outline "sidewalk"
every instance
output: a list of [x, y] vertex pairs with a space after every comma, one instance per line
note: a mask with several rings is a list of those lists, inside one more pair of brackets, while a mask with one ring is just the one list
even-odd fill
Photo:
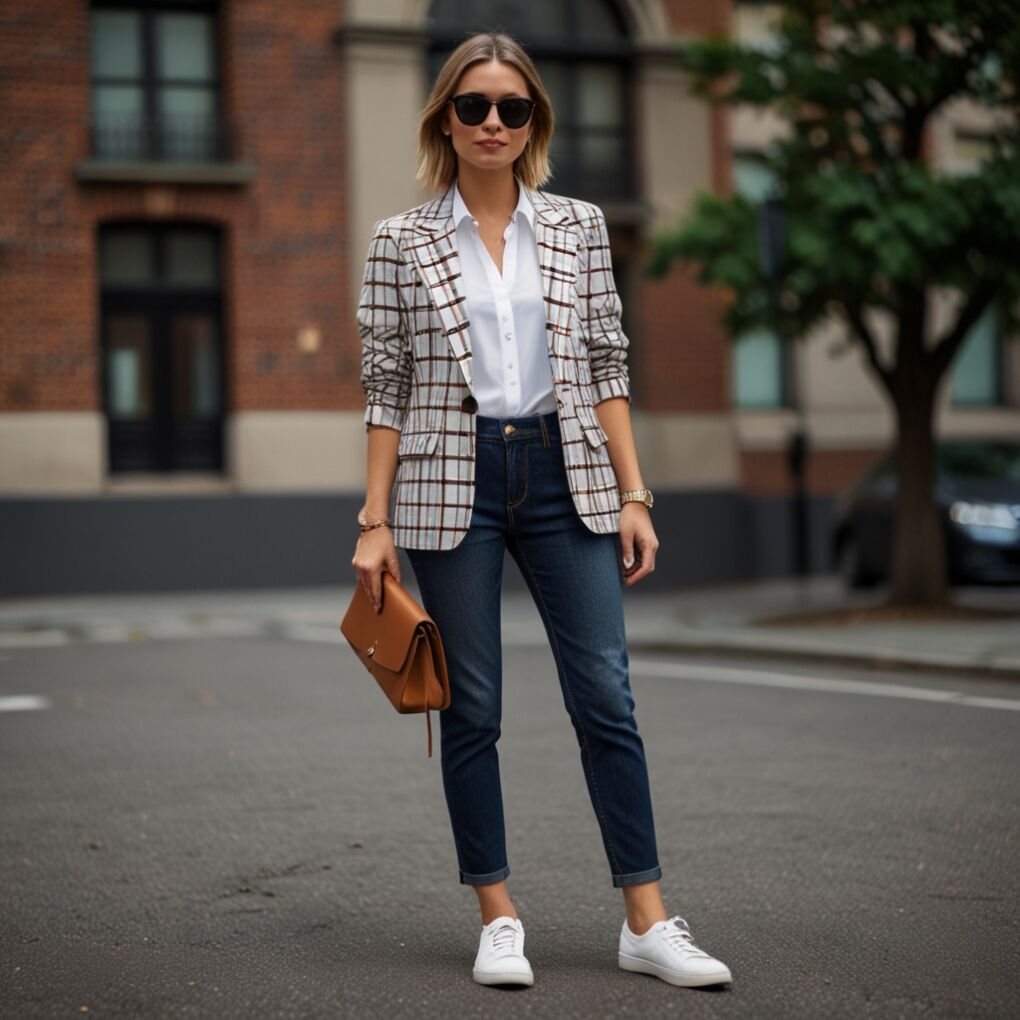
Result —
[[[882, 597], [873, 593], [844, 594], [838, 580], [823, 577], [803, 584], [790, 581], [723, 585], [663, 592], [629, 589], [624, 593], [628, 643], [633, 651], [661, 651], [836, 663], [874, 668], [899, 668], [976, 673], [1020, 680], [1020, 617], [972, 621], [940, 621], [881, 623], [762, 625], [770, 617], [873, 605]], [[338, 623], [351, 597], [352, 586], [316, 588], [81, 596], [0, 600], [0, 650], [88, 641], [111, 642], [264, 635], [342, 642]], [[509, 644], [547, 644], [545, 633], [530, 594], [521, 590], [503, 591], [503, 640]], [[1020, 588], [963, 589], [956, 593], [957, 604], [1020, 614]]]
[[1018, 614], [1012, 618], [982, 620], [873, 623], [768, 625], [769, 618], [832, 610], [861, 608], [880, 604], [882, 593], [866, 592], [847, 594], [837, 579], [826, 577], [805, 582], [781, 581], [681, 590], [662, 596], [628, 592], [627, 625], [630, 646], [637, 648], [831, 662], [875, 668], [900, 668], [977, 673], [1020, 680], [1020, 588], [968, 588], [955, 591], [956, 605]]

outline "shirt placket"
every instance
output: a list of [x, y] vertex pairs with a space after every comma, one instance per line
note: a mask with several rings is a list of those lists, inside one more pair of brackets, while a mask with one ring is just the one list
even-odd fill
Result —
[[[520, 368], [512, 303], [510, 295], [516, 270], [516, 224], [511, 221], [504, 233], [505, 242], [503, 264], [504, 272], [501, 276], [487, 252], [482, 252], [482, 261], [489, 279], [498, 319], [500, 342], [500, 361], [502, 372], [504, 400], [511, 413], [515, 413], [520, 405]], [[475, 223], [475, 241], [480, 248], [485, 249]]]

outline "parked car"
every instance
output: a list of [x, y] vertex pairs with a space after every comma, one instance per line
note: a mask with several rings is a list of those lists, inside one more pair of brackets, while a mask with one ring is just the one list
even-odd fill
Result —
[[[935, 496], [943, 520], [950, 584], [993, 583], [1020, 584], [1020, 441], [955, 439], [938, 442]], [[847, 586], [864, 588], [889, 578], [897, 486], [896, 469], [891, 452], [879, 458], [837, 503], [833, 536], [833, 557]]]

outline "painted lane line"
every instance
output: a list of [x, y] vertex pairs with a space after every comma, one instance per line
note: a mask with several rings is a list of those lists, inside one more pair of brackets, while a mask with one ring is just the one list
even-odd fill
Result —
[[24, 711], [46, 709], [51, 707], [50, 699], [41, 696], [25, 695], [12, 695], [10, 696], [0, 696], [0, 712]]
[[347, 643], [339, 629], [339, 623], [334, 627], [299, 624], [288, 624], [283, 626], [280, 631], [283, 636], [290, 640], [329, 644], [334, 645]]
[[48, 647], [69, 644], [69, 636], [65, 630], [48, 629], [50, 630], [24, 631], [16, 631], [0, 633], [0, 647], [12, 648]]
[[1020, 699], [1011, 699], [968, 695], [960, 692], [922, 688], [901, 684], [826, 678], [721, 666], [663, 662], [630, 658], [630, 672], [643, 675], [676, 677], [680, 679], [768, 686], [832, 693], [841, 693], [931, 701], [950, 704], [1010, 711], [1020, 711]]
[[263, 632], [265, 625], [261, 620], [225, 617], [209, 617], [203, 621], [204, 630], [210, 636], [228, 637], [233, 636], [257, 636]]

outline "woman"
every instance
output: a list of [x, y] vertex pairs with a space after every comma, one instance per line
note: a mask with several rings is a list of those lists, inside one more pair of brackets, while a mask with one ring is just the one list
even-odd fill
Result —
[[[401, 580], [396, 546], [406, 549], [425, 607], [442, 634], [451, 686], [451, 705], [440, 713], [442, 780], [463, 884], [475, 888], [483, 926], [472, 976], [482, 984], [533, 984], [533, 971], [523, 952], [524, 930], [510, 897], [497, 749], [501, 715], [500, 588], [505, 549], [519, 565], [546, 627], [614, 883], [623, 890], [626, 914], [619, 941], [619, 966], [688, 987], [730, 981], [729, 968], [695, 946], [685, 920], [664, 910], [646, 763], [628, 677], [622, 591], [652, 571], [658, 544], [649, 514], [653, 498], [642, 482], [631, 428], [626, 350], [603, 213], [592, 204], [536, 190], [546, 181], [554, 112], [533, 64], [518, 42], [499, 32], [471, 36], [453, 51], [439, 74], [420, 121], [418, 178], [442, 196], [375, 224], [358, 312], [368, 433], [367, 493], [353, 565], [378, 611], [385, 569]], [[394, 478], [397, 486], [393, 519], [387, 515]]]

